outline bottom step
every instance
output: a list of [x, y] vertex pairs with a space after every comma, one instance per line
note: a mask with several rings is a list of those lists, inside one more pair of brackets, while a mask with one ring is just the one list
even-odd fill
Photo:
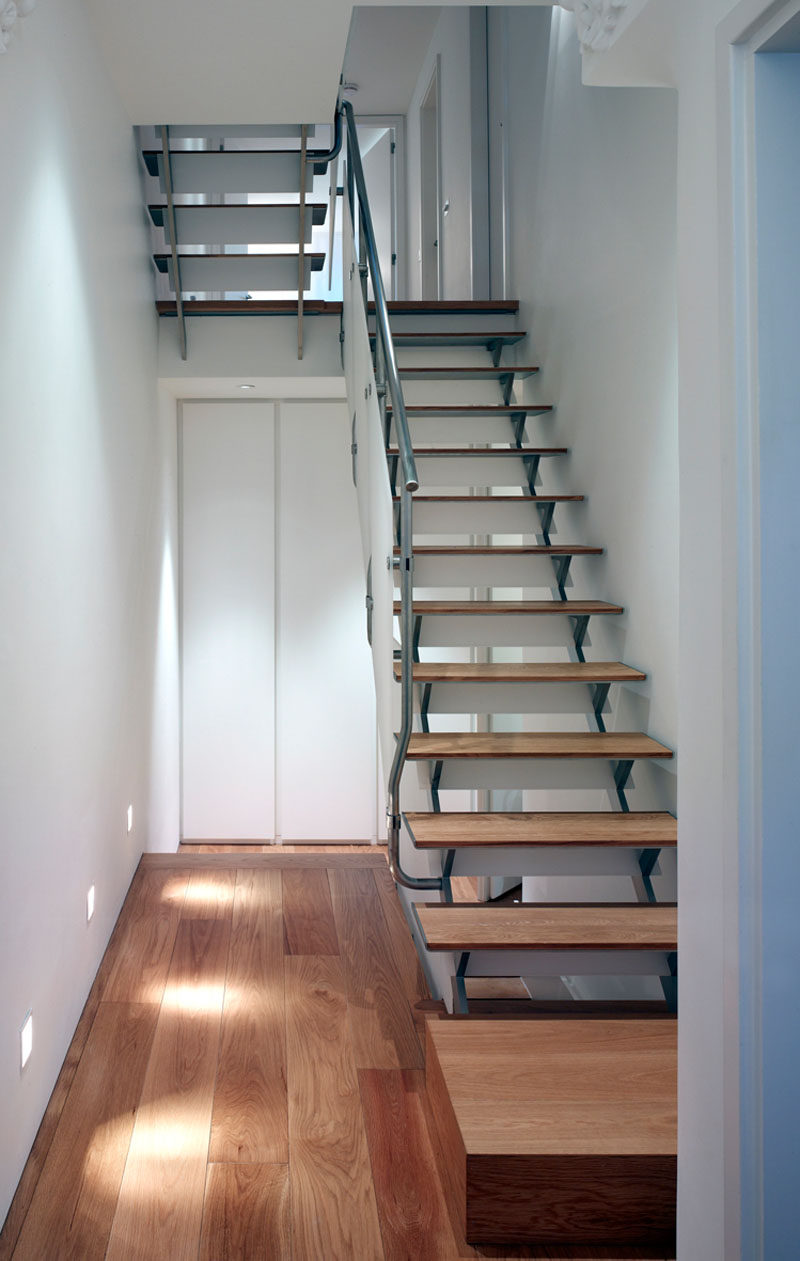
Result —
[[677, 1029], [675, 1021], [631, 1020], [460, 1021], [429, 1019], [427, 1023], [427, 1086], [452, 1214], [462, 1223], [470, 1243], [664, 1247], [664, 1255], [674, 1255], [677, 1160]]

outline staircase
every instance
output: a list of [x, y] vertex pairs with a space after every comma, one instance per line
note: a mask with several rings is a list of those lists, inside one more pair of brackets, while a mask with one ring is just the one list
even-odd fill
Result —
[[[160, 316], [176, 316], [182, 357], [187, 355], [186, 316], [285, 313], [296, 307], [298, 315], [298, 357], [302, 358], [303, 340], [302, 322], [313, 274], [321, 272], [331, 248], [336, 197], [336, 170], [327, 151], [308, 147], [317, 130], [314, 126], [215, 126], [139, 128], [147, 205], [154, 238], [153, 262], [157, 275], [157, 305]], [[326, 303], [314, 303], [311, 310], [324, 308]], [[329, 232], [323, 231], [329, 216]]]
[[[637, 664], [591, 658], [591, 627], [600, 619], [619, 619], [624, 605], [595, 597], [590, 569], [604, 549], [590, 541], [564, 542], [558, 530], [565, 507], [575, 522], [589, 486], [554, 490], [550, 469], [570, 456], [567, 447], [554, 444], [553, 400], [538, 401], [537, 376], [513, 302], [392, 303], [366, 305], [368, 275], [375, 287], [362, 206], [358, 249], [345, 225], [344, 360], [352, 411], [354, 474], [360, 507], [384, 767], [389, 786], [390, 857], [428, 980], [447, 1006], [427, 1019], [427, 1081], [434, 1104], [430, 1120], [454, 1214], [471, 1243], [571, 1247], [655, 1248], [658, 1256], [674, 1255], [676, 1163], [677, 908], [656, 898], [663, 854], [676, 853], [676, 820], [668, 810], [630, 808], [637, 765], [670, 762], [672, 750], [646, 732], [614, 729], [615, 689], [640, 685], [647, 675]], [[478, 877], [481, 900], [454, 902], [454, 880]], [[575, 891], [569, 901], [547, 897], [547, 881], [557, 877]], [[491, 901], [489, 893], [522, 879], [521, 897]], [[610, 877], [618, 882], [613, 901], [602, 901], [596, 892]], [[349, 171], [350, 221], [355, 219], [354, 179]]]

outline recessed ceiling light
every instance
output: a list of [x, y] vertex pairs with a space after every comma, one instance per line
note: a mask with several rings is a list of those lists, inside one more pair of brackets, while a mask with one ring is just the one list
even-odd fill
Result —
[[248, 383], [243, 383], [238, 386], [242, 390], [248, 391], [253, 390], [256, 388], [254, 384]]

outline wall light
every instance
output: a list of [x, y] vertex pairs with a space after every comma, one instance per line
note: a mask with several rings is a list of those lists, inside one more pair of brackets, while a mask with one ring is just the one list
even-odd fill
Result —
[[15, 27], [20, 19], [29, 15], [35, 7], [36, 0], [0, 0], [0, 55], [4, 54], [12, 41]]
[[32, 1053], [33, 1037], [32, 1012], [29, 1010], [20, 1031], [20, 1043], [21, 1069], [24, 1069]]
[[93, 916], [95, 907], [95, 885], [93, 884], [89, 889], [87, 893], [86, 906], [87, 904], [87, 923], [90, 922]]
[[127, 832], [131, 833], [133, 826], [133, 805], [129, 804], [127, 811]]

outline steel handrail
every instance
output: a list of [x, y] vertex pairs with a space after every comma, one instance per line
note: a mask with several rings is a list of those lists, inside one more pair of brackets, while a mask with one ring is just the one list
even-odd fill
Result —
[[401, 722], [389, 775], [387, 815], [389, 868], [396, 883], [415, 890], [442, 890], [442, 877], [413, 877], [404, 871], [400, 859], [400, 837], [402, 822], [400, 803], [400, 783], [413, 728], [413, 523], [413, 492], [420, 488], [403, 394], [398, 372], [377, 248], [351, 102], [343, 102], [340, 111], [346, 121], [348, 144], [348, 195], [353, 213], [354, 192], [358, 199], [361, 249], [359, 258], [366, 302], [366, 266], [371, 274], [376, 316], [376, 362], [379, 366], [378, 392], [387, 390], [391, 398], [402, 472], [400, 491], [400, 556], [395, 565], [400, 571], [401, 689]]

